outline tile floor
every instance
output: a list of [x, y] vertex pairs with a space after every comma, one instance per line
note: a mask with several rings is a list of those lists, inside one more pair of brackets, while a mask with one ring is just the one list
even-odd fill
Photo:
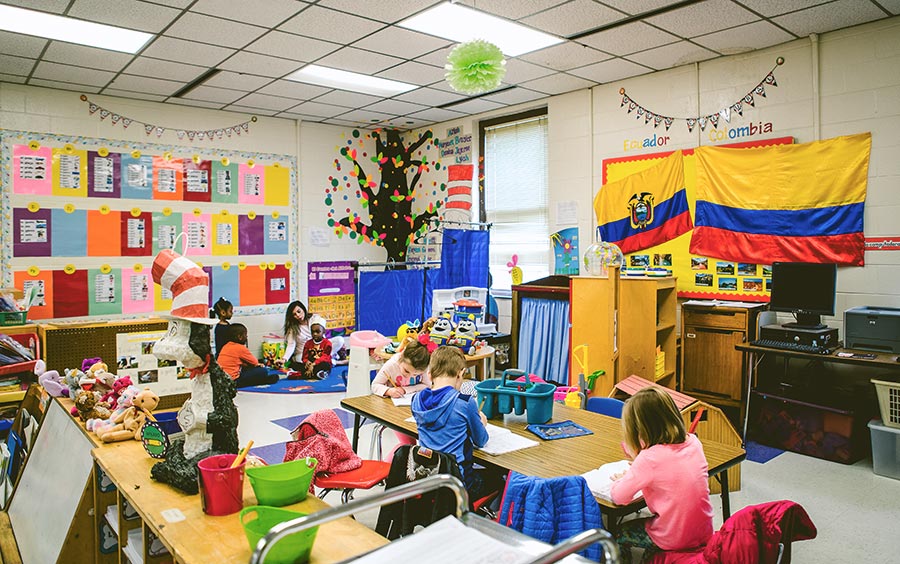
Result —
[[[811, 541], [799, 542], [793, 545], [793, 562], [797, 564], [815, 564], [829, 562], [858, 562], [886, 564], [900, 561], [900, 481], [873, 474], [871, 458], [848, 466], [787, 452], [764, 464], [745, 462], [742, 466], [742, 489], [731, 494], [732, 512], [747, 505], [783, 499], [793, 500], [804, 506], [818, 529], [818, 537]], [[343, 394], [267, 394], [239, 392], [236, 399], [240, 414], [239, 436], [242, 445], [252, 438], [256, 447], [289, 441], [289, 430], [271, 421], [338, 406]], [[368, 457], [371, 438], [365, 427], [360, 438], [360, 451], [363, 457]], [[377, 517], [377, 511], [357, 516], [360, 521], [372, 527]], [[722, 525], [721, 505], [717, 495], [712, 503], [716, 510], [715, 527]], [[385, 449], [391, 448], [395, 440], [391, 432], [384, 433]], [[333, 504], [339, 503], [339, 494], [332, 492], [326, 500]]]

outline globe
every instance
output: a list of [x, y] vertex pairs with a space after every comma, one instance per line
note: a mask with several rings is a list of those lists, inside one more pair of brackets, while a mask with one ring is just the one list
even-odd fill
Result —
[[583, 261], [585, 272], [590, 276], [608, 277], [609, 268], [615, 266], [622, 266], [624, 259], [624, 255], [618, 246], [613, 243], [602, 241], [597, 241], [589, 246], [586, 250], [583, 256]]

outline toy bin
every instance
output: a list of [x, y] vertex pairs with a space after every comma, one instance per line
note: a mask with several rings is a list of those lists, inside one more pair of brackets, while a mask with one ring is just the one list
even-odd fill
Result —
[[883, 425], [900, 429], [900, 383], [883, 381], [872, 379], [871, 381], [875, 386]]
[[[251, 552], [258, 543], [269, 531], [273, 526], [305, 516], [303, 513], [265, 506], [251, 506], [241, 510], [240, 519], [250, 546]], [[264, 561], [264, 564], [290, 564], [307, 562], [309, 558], [316, 535], [318, 527], [313, 527], [284, 537], [272, 546]]]
[[258, 467], [247, 467], [246, 473], [260, 505], [273, 506], [279, 507], [299, 502], [307, 497], [308, 490], [317, 465], [317, 459], [308, 457], [282, 463]]
[[556, 388], [553, 384], [542, 382], [514, 382], [513, 379], [524, 376], [524, 371], [508, 369], [503, 372], [502, 378], [485, 380], [474, 385], [479, 395], [482, 413], [489, 419], [499, 415], [513, 413], [517, 415], [527, 414], [527, 424], [544, 424], [552, 418], [553, 404], [553, 398]]
[[878, 475], [900, 480], [900, 429], [888, 427], [878, 420], [873, 420], [868, 423], [871, 434], [873, 465], [873, 472]]

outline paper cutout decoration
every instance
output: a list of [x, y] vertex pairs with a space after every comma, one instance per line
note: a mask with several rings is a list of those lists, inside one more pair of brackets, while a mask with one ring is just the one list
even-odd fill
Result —
[[241, 163], [239, 165], [238, 202], [244, 204], [264, 204], [265, 178], [266, 167], [256, 164], [252, 167], [247, 164]]
[[51, 212], [53, 236], [51, 244], [53, 257], [82, 257], [87, 255], [87, 210], [76, 210], [68, 213], [63, 209], [53, 209]]
[[265, 223], [264, 240], [264, 253], [267, 255], [284, 254], [288, 254], [289, 250], [288, 240], [289, 236], [289, 220], [287, 215], [279, 215], [277, 218], [272, 215], [267, 215], [264, 219]]
[[182, 160], [155, 156], [152, 158], [153, 168], [153, 199], [160, 200], [172, 200], [179, 201], [183, 199], [183, 174]]
[[234, 163], [223, 164], [221, 161], [216, 160], [211, 162], [211, 201], [218, 203], [230, 203], [234, 204], [238, 203], [238, 165]]
[[215, 213], [212, 217], [212, 253], [215, 255], [226, 255], [233, 256], [238, 255], [238, 216], [234, 214], [224, 215]]
[[551, 239], [553, 246], [555, 261], [554, 275], [578, 275], [579, 271], [578, 228], [572, 227], [560, 231], [551, 235]]
[[266, 271], [260, 269], [255, 263], [244, 269], [239, 271], [239, 280], [240, 302], [242, 306], [264, 305], [266, 300], [266, 293], [265, 289], [266, 277]]
[[265, 182], [264, 201], [265, 205], [276, 206], [289, 206], [290, 169], [286, 167], [273, 165], [265, 167]]
[[211, 218], [210, 214], [203, 214], [199, 215], [189, 214], [183, 214], [183, 224], [182, 228], [185, 234], [184, 240], [184, 254], [187, 256], [210, 255], [213, 249], [212, 242], [213, 231]]
[[119, 254], [122, 256], [151, 256], [152, 252], [152, 237], [153, 233], [152, 214], [149, 212], [141, 212], [136, 215], [132, 213], [121, 213], [120, 233], [121, 241], [121, 250]]
[[107, 151], [105, 156], [96, 151], [88, 151], [88, 197], [121, 198], [121, 179], [122, 169], [120, 153], [111, 153]]
[[122, 314], [129, 314], [152, 312], [154, 303], [153, 286], [154, 286], [149, 269], [141, 269], [140, 273], [134, 269], [121, 269], [121, 294]]
[[125, 199], [153, 199], [153, 158], [149, 156], [142, 156], [136, 151], [131, 154], [121, 154], [121, 197]]
[[104, 269], [88, 269], [87, 274], [89, 315], [109, 315], [122, 313], [121, 296], [121, 273], [119, 269]]
[[71, 275], [62, 270], [55, 270], [53, 274], [53, 316], [58, 318], [75, 317], [82, 317], [89, 315], [88, 294], [88, 270], [75, 270]]
[[218, 266], [212, 268], [211, 285], [212, 294], [215, 298], [212, 303], [222, 297], [230, 301], [234, 306], [245, 305], [240, 303], [240, 296], [239, 269], [233, 267], [225, 269], [223, 264], [222, 268]]
[[26, 271], [21, 271], [15, 272], [14, 278], [15, 288], [20, 288], [27, 294], [33, 284], [38, 286], [38, 299], [31, 307], [28, 313], [28, 320], [48, 319], [54, 317], [53, 298], [53, 279], [54, 275], [53, 271], [45, 270], [33, 275]]
[[263, 218], [258, 216], [253, 220], [246, 215], [239, 215], [238, 220], [239, 253], [241, 256], [248, 255], [256, 255], [265, 253], [264, 229], [265, 225]]
[[87, 152], [83, 150], [76, 150], [68, 146], [62, 149], [56, 148], [52, 149], [52, 195], [56, 196], [77, 197], [87, 197]]
[[272, 269], [267, 269], [265, 272], [266, 284], [265, 288], [266, 304], [278, 304], [290, 302], [290, 280], [289, 271], [282, 265], [277, 265]]
[[42, 147], [38, 144], [36, 150], [26, 145], [13, 145], [13, 191], [18, 194], [27, 194], [48, 195], [52, 194], [52, 150], [48, 147]]
[[208, 160], [200, 160], [196, 162], [191, 159], [184, 159], [183, 163], [184, 169], [184, 185], [183, 198], [185, 201], [200, 202], [211, 202], [212, 195], [211, 188], [211, 177], [212, 163]]
[[105, 214], [98, 210], [88, 210], [87, 215], [88, 220], [87, 239], [87, 256], [119, 256], [121, 251], [121, 213], [117, 211], [111, 211]]
[[52, 246], [51, 242], [52, 230], [51, 209], [33, 211], [23, 208], [14, 208], [13, 213], [14, 232], [13, 247], [13, 257], [46, 257], [52, 255]]

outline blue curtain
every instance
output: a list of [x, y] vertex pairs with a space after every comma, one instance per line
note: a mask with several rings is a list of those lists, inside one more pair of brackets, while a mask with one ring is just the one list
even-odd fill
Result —
[[[420, 323], [424, 321], [431, 309], [432, 294], [438, 274], [435, 269], [412, 269], [377, 272], [360, 271], [358, 287], [358, 329], [375, 330], [386, 336], [395, 335], [399, 326], [406, 322], [418, 319]], [[425, 309], [423, 318], [423, 290], [425, 294], [424, 299]], [[423, 288], [423, 275], [425, 283]]]
[[436, 283], [436, 289], [447, 289], [465, 286], [471, 286], [482, 288], [488, 288], [488, 276], [490, 231], [450, 229], [444, 229], [442, 238], [440, 274]]
[[523, 298], [521, 308], [518, 345], [518, 368], [528, 373], [532, 373], [546, 380], [568, 385], [569, 343], [569, 301], [527, 298]]

